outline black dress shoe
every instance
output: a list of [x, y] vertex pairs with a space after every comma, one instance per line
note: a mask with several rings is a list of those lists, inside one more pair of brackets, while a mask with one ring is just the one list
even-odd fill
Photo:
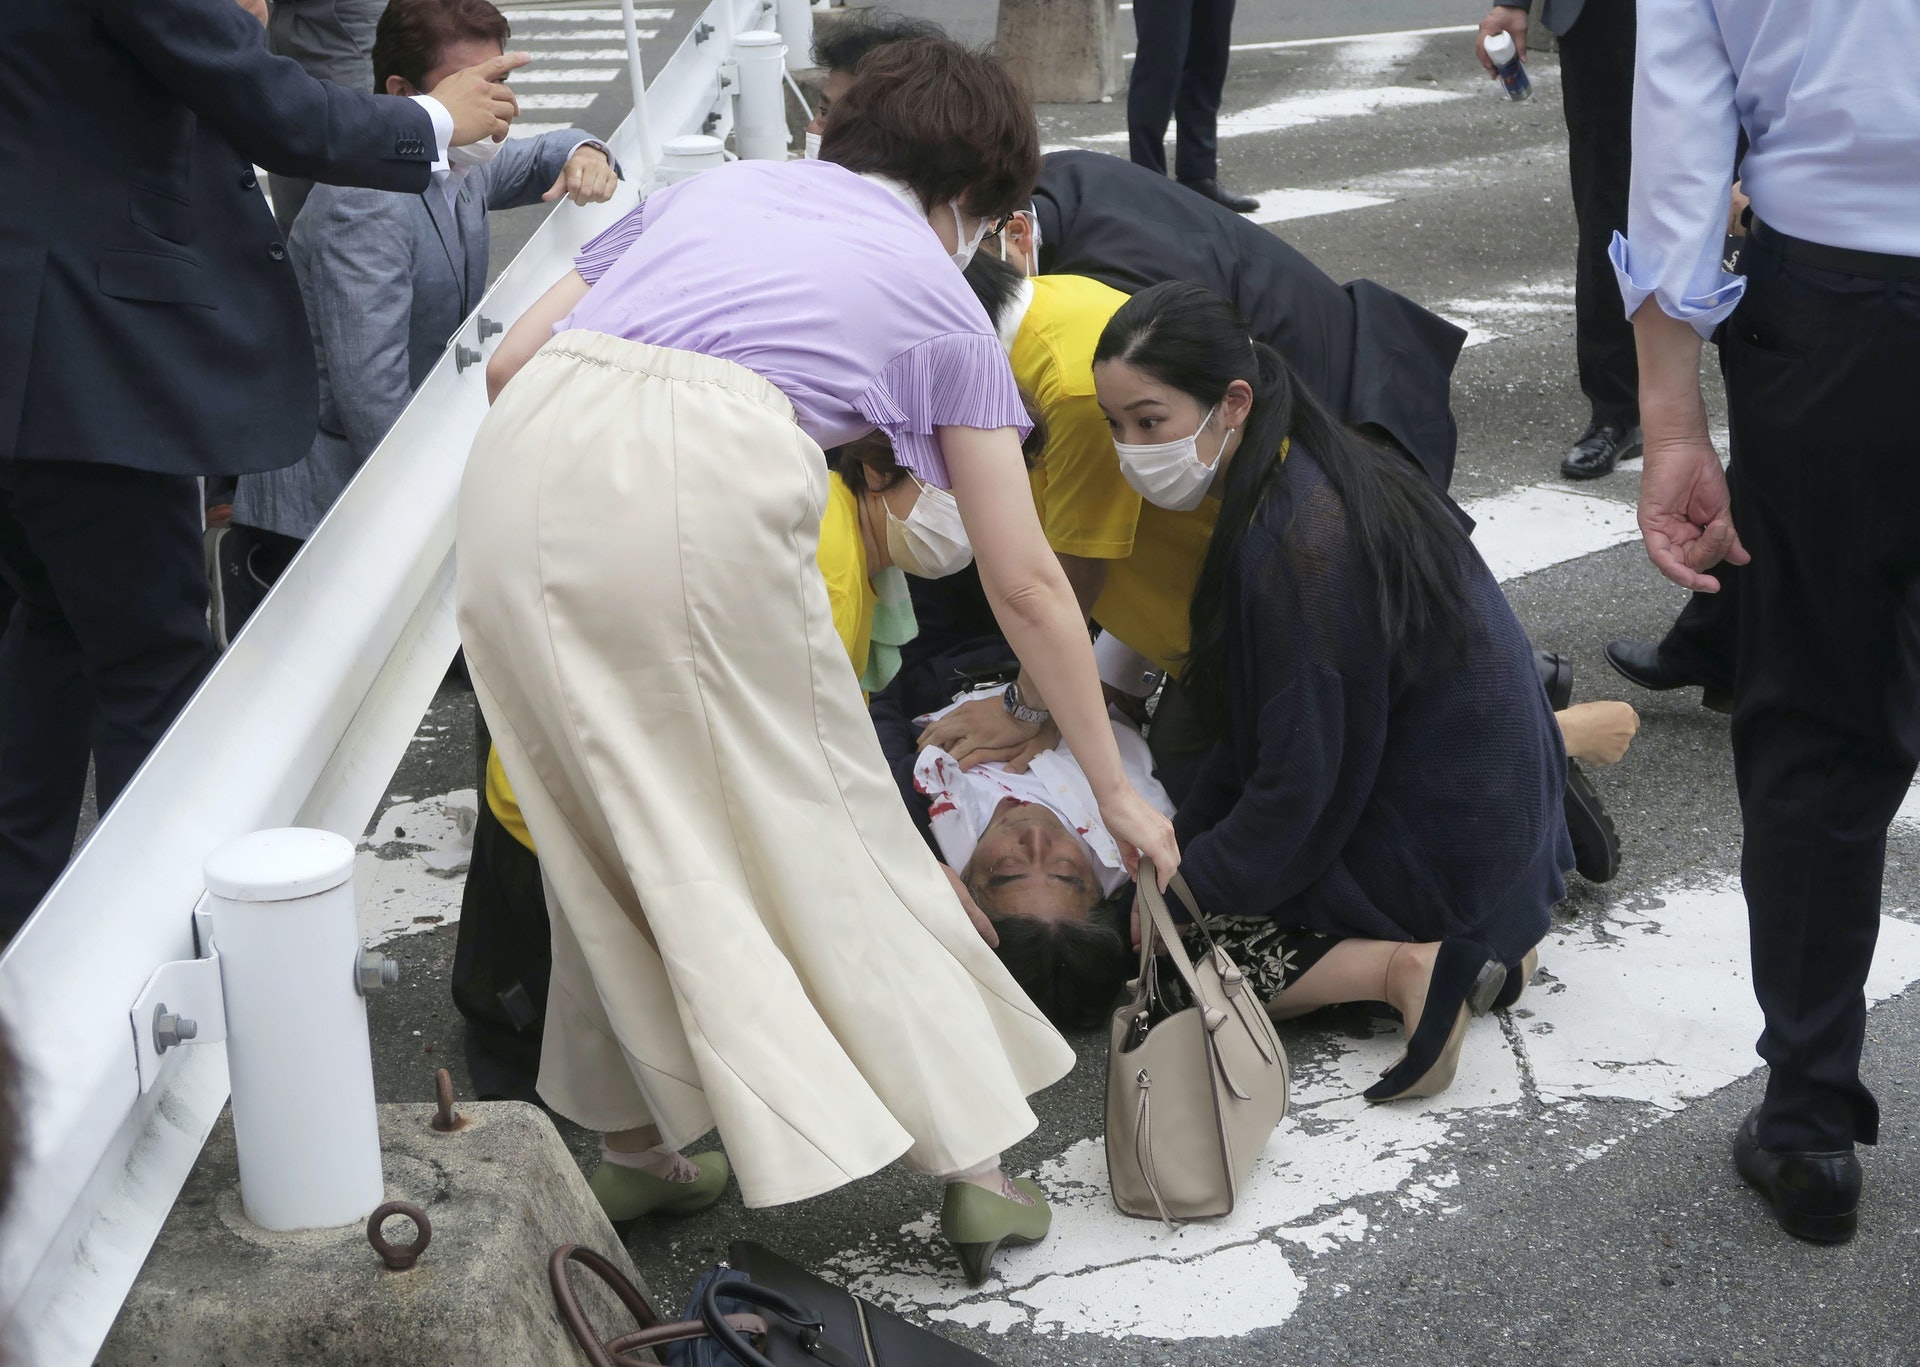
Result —
[[1257, 199], [1226, 190], [1216, 178], [1197, 180], [1182, 180], [1182, 185], [1236, 213], [1252, 213], [1260, 207]]
[[1630, 459], [1641, 452], [1642, 436], [1640, 427], [1624, 428], [1616, 424], [1596, 423], [1591, 425], [1563, 459], [1560, 472], [1568, 479], [1581, 480], [1600, 478], [1612, 473], [1621, 460]]
[[1570, 659], [1561, 653], [1535, 649], [1534, 656], [1541, 684], [1548, 698], [1553, 712], [1565, 711], [1570, 705], [1573, 680], [1573, 668]]
[[1563, 806], [1577, 871], [1590, 882], [1602, 885], [1617, 875], [1620, 861], [1620, 847], [1617, 832], [1596, 791], [1575, 760], [1568, 758]]
[[1729, 714], [1732, 710], [1732, 697], [1729, 690], [1716, 687], [1676, 666], [1662, 654], [1657, 644], [1622, 639], [1607, 643], [1603, 652], [1609, 664], [1628, 681], [1652, 691], [1664, 691], [1697, 685], [1703, 689], [1702, 704], [1711, 710]]
[[1856, 1231], [1858, 1201], [1862, 1183], [1862, 1170], [1853, 1149], [1820, 1152], [1767, 1150], [1758, 1145], [1756, 1130], [1758, 1107], [1742, 1120], [1733, 1141], [1733, 1157], [1740, 1176], [1767, 1199], [1778, 1224], [1786, 1233], [1813, 1242], [1835, 1244], [1849, 1241]]

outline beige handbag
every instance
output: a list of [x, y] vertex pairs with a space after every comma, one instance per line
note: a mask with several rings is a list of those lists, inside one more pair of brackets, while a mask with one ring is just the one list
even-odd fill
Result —
[[[1198, 921], [1210, 949], [1197, 965], [1190, 961], [1149, 860], [1141, 859], [1138, 873], [1141, 917], [1139, 978], [1129, 985], [1133, 1000], [1116, 1012], [1111, 1027], [1107, 1092], [1106, 1143], [1110, 1182], [1117, 1207], [1126, 1214], [1165, 1221], [1225, 1215], [1234, 1209], [1241, 1183], [1288, 1108], [1290, 1077], [1287, 1057], [1264, 1008], [1235, 964]], [[1158, 944], [1180, 976], [1191, 1005], [1171, 1011], [1157, 977], [1163, 968]], [[1171, 884], [1191, 908], [1197, 906], [1177, 872]]]

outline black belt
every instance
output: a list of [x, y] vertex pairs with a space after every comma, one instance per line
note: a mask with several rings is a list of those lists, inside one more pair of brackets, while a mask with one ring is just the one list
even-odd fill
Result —
[[1814, 267], [1851, 275], [1920, 282], [1920, 257], [1881, 253], [1836, 247], [1792, 237], [1764, 223], [1757, 216], [1752, 219], [1750, 232], [1755, 242], [1779, 254], [1783, 259]]

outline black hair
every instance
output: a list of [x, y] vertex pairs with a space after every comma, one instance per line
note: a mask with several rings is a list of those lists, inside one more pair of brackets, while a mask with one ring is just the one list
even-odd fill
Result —
[[1194, 588], [1189, 615], [1190, 639], [1182, 681], [1204, 722], [1217, 734], [1224, 725], [1227, 635], [1223, 591], [1246, 533], [1260, 509], [1286, 477], [1282, 440], [1312, 454], [1340, 502], [1354, 565], [1372, 589], [1378, 625], [1392, 654], [1429, 653], [1433, 663], [1460, 657], [1471, 619], [1464, 591], [1465, 532], [1412, 462], [1370, 444], [1333, 418], [1275, 350], [1252, 340], [1245, 322], [1231, 301], [1194, 284], [1167, 281], [1136, 294], [1114, 314], [1096, 346], [1094, 364], [1116, 359], [1192, 397], [1203, 408], [1218, 404], [1236, 378], [1250, 385], [1254, 397], [1238, 448], [1225, 473], [1218, 518]]
[[[865, 471], [871, 470], [881, 477], [876, 491], [885, 492], [912, 473], [899, 462], [891, 441], [883, 430], [876, 429], [828, 452], [830, 468], [858, 495], [870, 491]], [[1019, 392], [1032, 426], [1021, 444], [1022, 457], [1030, 470], [1036, 465], [1048, 441], [1050, 431], [1040, 405], [1022, 388]]]
[[1132, 885], [1127, 883], [1122, 894], [1097, 904], [1085, 920], [1048, 920], [1022, 915], [991, 918], [1000, 941], [995, 951], [1018, 984], [1055, 1027], [1064, 1031], [1090, 1030], [1104, 1025], [1133, 966], [1133, 957], [1127, 942]]
[[1006, 312], [1019, 297], [1024, 276], [1012, 265], [982, 250], [977, 250], [963, 273], [968, 284], [985, 309], [992, 325], [999, 327]]
[[905, 16], [887, 10], [848, 11], [829, 26], [824, 24], [816, 31], [813, 52], [815, 65], [831, 72], [851, 73], [868, 53], [877, 47], [893, 42], [945, 37], [944, 30], [935, 21]]

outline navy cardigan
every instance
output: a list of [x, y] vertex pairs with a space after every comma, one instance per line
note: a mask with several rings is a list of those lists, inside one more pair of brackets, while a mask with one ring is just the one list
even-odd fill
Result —
[[1538, 679], [1528, 640], [1489, 569], [1470, 545], [1461, 552], [1467, 603], [1475, 618], [1464, 657], [1443, 667], [1391, 655], [1370, 605], [1372, 582], [1355, 564], [1341, 503], [1313, 456], [1295, 448], [1283, 478], [1245, 535], [1223, 593], [1229, 627], [1226, 734], [1210, 753], [1176, 819], [1186, 878], [1206, 914], [1263, 914], [1300, 928], [1342, 936], [1421, 942], [1451, 937], [1476, 938], [1511, 965], [1543, 937], [1573, 858], [1563, 815], [1564, 744]]

